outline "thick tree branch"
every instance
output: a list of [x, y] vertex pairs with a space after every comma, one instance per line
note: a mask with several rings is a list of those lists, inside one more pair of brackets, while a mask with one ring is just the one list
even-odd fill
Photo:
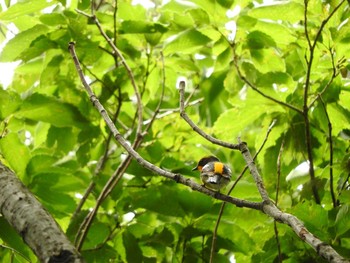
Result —
[[79, 263], [83, 261], [78, 252], [65, 235], [61, 229], [52, 217], [34, 196], [20, 181], [15, 174], [0, 162], [0, 212], [9, 223], [14, 228], [33, 251], [41, 262], [56, 262]]

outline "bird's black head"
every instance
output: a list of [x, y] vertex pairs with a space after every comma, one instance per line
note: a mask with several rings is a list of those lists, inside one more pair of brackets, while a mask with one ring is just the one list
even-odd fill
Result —
[[206, 156], [208, 157], [204, 157], [200, 159], [196, 167], [192, 169], [192, 171], [197, 170], [201, 171], [203, 167], [204, 166], [208, 163], [213, 162], [218, 162], [220, 161], [217, 157], [213, 156]]

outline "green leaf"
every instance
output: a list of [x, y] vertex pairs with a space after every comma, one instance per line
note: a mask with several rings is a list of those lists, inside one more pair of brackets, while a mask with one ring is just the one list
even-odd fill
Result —
[[346, 128], [349, 129], [350, 127], [350, 111], [341, 105], [336, 103], [332, 103], [327, 105], [327, 111], [331, 120], [333, 132], [333, 134], [339, 134], [342, 130]]
[[46, 87], [46, 88], [56, 84], [56, 79], [60, 72], [60, 64], [62, 63], [63, 59], [62, 55], [56, 55], [58, 56], [54, 56], [44, 69], [41, 74], [40, 80], [40, 84], [42, 87]]
[[211, 41], [211, 39], [206, 36], [198, 31], [193, 29], [192, 29], [180, 34], [172, 41], [165, 47], [164, 52], [165, 54], [174, 53], [172, 52], [190, 53], [194, 52], [194, 51], [199, 49]]
[[120, 17], [120, 19], [127, 20], [140, 20], [145, 18], [146, 16], [146, 10], [140, 5], [132, 5], [129, 3], [125, 2], [122, 2], [118, 3], [118, 17]]
[[127, 262], [141, 262], [143, 261], [142, 252], [139, 246], [139, 244], [137, 240], [132, 234], [127, 231], [124, 231], [123, 234], [123, 242], [125, 249]]
[[328, 227], [329, 221], [328, 216], [328, 212], [321, 207], [321, 206], [311, 202], [305, 202], [303, 203], [299, 203], [293, 210], [293, 214], [297, 216], [298, 218], [304, 222], [309, 231], [310, 231], [317, 236], [322, 239], [328, 238], [329, 233], [328, 232]]
[[52, 13], [48, 14], [45, 14], [41, 15], [39, 19], [40, 19], [41, 22], [49, 26], [59, 26], [65, 24], [66, 24], [66, 20], [64, 16], [62, 14], [56, 13]]
[[[178, 197], [180, 205], [183, 207], [184, 211], [188, 211], [196, 217], [199, 217], [208, 213], [211, 213], [212, 205], [212, 201], [210, 197], [204, 196], [200, 193], [196, 192], [191, 192], [187, 190], [178, 190]], [[189, 203], [188, 200], [193, 200]]]
[[277, 2], [279, 3], [275, 3], [268, 5], [259, 6], [250, 10], [247, 14], [253, 17], [258, 18], [259, 18], [275, 20], [287, 21], [291, 23], [295, 23], [303, 20], [304, 11], [304, 7], [302, 4], [294, 2]]
[[33, 27], [25, 31], [19, 33], [12, 39], [9, 42], [5, 47], [2, 52], [0, 56], [0, 61], [3, 62], [10, 62], [16, 60], [21, 59], [21, 53], [27, 49], [35, 39], [49, 31], [48, 30], [46, 26], [39, 24], [38, 24]]
[[25, 174], [25, 170], [28, 162], [30, 158], [30, 153], [28, 149], [24, 144], [24, 142], [21, 142], [17, 134], [15, 133], [9, 133], [4, 137], [0, 139], [0, 149], [2, 154], [10, 165], [13, 170], [17, 173], [19, 177], [21, 177]]
[[21, 100], [18, 94], [17, 93], [6, 90], [4, 90], [0, 88], [0, 120], [3, 119], [4, 119], [14, 112], [18, 109], [21, 103]]
[[[0, 218], [0, 239], [8, 246], [21, 254], [28, 260], [32, 257], [33, 257], [33, 254], [29, 249], [27, 245], [26, 246], [23, 240], [20, 236], [13, 228], [5, 219], [2, 215]], [[28, 261], [22, 261], [26, 263]], [[4, 247], [2, 247], [3, 251]], [[23, 262], [19, 261], [17, 262]]]
[[218, 0], [217, 2], [222, 6], [225, 8], [230, 8], [232, 5], [234, 1], [235, 0]]
[[345, 204], [341, 206], [337, 214], [335, 223], [336, 223], [337, 236], [341, 236], [342, 235], [350, 230], [350, 212], [349, 205], [347, 204]]
[[66, 216], [74, 211], [76, 207], [76, 202], [68, 193], [64, 192], [60, 188], [60, 191], [51, 189], [52, 185], [57, 180], [56, 173], [45, 173], [47, 174], [42, 174], [36, 179], [36, 183], [32, 189], [36, 196], [40, 198], [47, 208], [49, 212], [54, 214], [59, 217]]
[[197, 9], [191, 9], [188, 11], [192, 18], [196, 24], [208, 24], [210, 23], [210, 19], [208, 13], [204, 10], [200, 8], [195, 8]]
[[[261, 111], [261, 108], [264, 103], [271, 105], [265, 110], [270, 113], [275, 111], [277, 112], [282, 109], [276, 105], [272, 105], [267, 101], [253, 95], [253, 98], [250, 98], [250, 103], [244, 107], [240, 107], [235, 101], [231, 102], [238, 107], [229, 109], [222, 113], [214, 124], [213, 129], [215, 135], [222, 139], [231, 141], [239, 136], [244, 132], [248, 132], [247, 128], [261, 118], [266, 112]], [[237, 121], [238, 118], [241, 121]]]
[[52, 5], [52, 2], [44, 0], [37, 0], [33, 1], [28, 1], [18, 2], [10, 7], [9, 9], [4, 12], [0, 13], [0, 21], [11, 21], [19, 17], [33, 13], [41, 10], [47, 7]]
[[163, 25], [159, 23], [153, 23], [141, 20], [126, 20], [121, 23], [121, 27], [119, 29], [119, 33], [121, 34], [125, 34], [146, 33], [157, 33], [157, 32], [161, 33], [165, 33], [168, 29]]
[[[104, 262], [112, 261], [117, 262], [121, 262], [120, 258], [118, 258], [119, 253], [120, 255], [120, 250], [105, 244], [104, 246], [103, 246], [98, 249], [84, 250], [84, 248], [81, 253], [83, 257], [86, 261], [87, 263]], [[115, 252], [117, 251], [118, 253]]]
[[100, 222], [95, 222], [97, 223], [93, 223], [90, 229], [87, 237], [88, 241], [85, 245], [84, 243], [84, 248], [93, 248], [104, 242], [107, 239], [110, 232], [107, 225]]
[[57, 150], [60, 151], [67, 153], [72, 150], [73, 150], [76, 140], [76, 136], [73, 132], [71, 127], [59, 127], [51, 126], [48, 131], [47, 136], [47, 140], [46, 142], [48, 147], [52, 148], [57, 146]]
[[[181, 217], [185, 215], [184, 211], [177, 198], [177, 191], [173, 188], [165, 185], [157, 186], [155, 185], [148, 188], [148, 191], [142, 191], [132, 195], [133, 201], [135, 207], [139, 207], [162, 214], [172, 216]], [[150, 191], [154, 194], [149, 194]]]
[[247, 37], [247, 45], [249, 49], [260, 49], [272, 47], [276, 47], [276, 43], [275, 42], [272, 38], [271, 36], [259, 31], [254, 31], [250, 33], [249, 33]]
[[83, 127], [87, 122], [85, 118], [81, 115], [77, 109], [73, 106], [50, 97], [35, 93], [26, 99], [24, 101], [22, 106], [16, 115], [22, 118], [26, 118], [31, 120], [47, 122], [58, 127], [68, 127], [72, 126], [79, 127]]
[[[293, 87], [294, 82], [293, 81], [292, 77], [288, 74], [283, 72], [279, 72], [278, 71], [274, 72], [268, 72], [262, 75], [257, 78], [256, 85], [259, 87], [267, 87], [271, 88], [273, 84], [276, 84], [281, 85], [286, 88], [287, 87]], [[286, 92], [286, 91], [284, 92], [285, 94]], [[282, 92], [278, 92], [281, 93], [283, 93]]]
[[33, 86], [38, 79], [42, 70], [42, 61], [41, 59], [37, 59], [20, 65], [15, 69], [15, 72], [12, 84], [11, 83], [11, 88], [19, 93], [20, 93], [24, 92], [33, 87]]
[[28, 164], [27, 169], [28, 174], [31, 174], [32, 176], [38, 173], [46, 171], [50, 171], [52, 169], [52, 165], [57, 161], [57, 158], [51, 155], [46, 154], [42, 154], [34, 156], [33, 156]]
[[285, 62], [274, 49], [254, 49], [256, 50], [251, 50], [251, 54], [254, 65], [259, 72], [264, 73], [279, 71], [284, 72], [286, 68], [285, 67]]

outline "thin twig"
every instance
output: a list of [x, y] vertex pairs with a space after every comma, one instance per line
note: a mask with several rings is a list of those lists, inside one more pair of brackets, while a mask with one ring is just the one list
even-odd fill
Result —
[[276, 192], [275, 203], [277, 206], [278, 202], [280, 186], [281, 170], [281, 164], [282, 154], [284, 150], [285, 136], [284, 136], [282, 140], [278, 156], [277, 161], [277, 179]]
[[304, 31], [307, 41], [310, 51], [312, 48], [312, 46], [308, 31], [308, 16], [307, 18], [308, 4], [309, 0], [304, 0]]
[[280, 243], [278, 230], [277, 225], [276, 219], [274, 222], [274, 232], [276, 240], [278, 253], [278, 262], [281, 263], [283, 262], [283, 259], [281, 251], [281, 247]]
[[127, 63], [124, 57], [117, 47], [115, 46], [113, 42], [107, 35], [103, 29], [96, 16], [94, 15], [90, 15], [80, 10], [76, 9], [76, 12], [85, 16], [93, 20], [98, 28], [101, 34], [105, 39], [112, 49], [113, 51], [120, 59], [127, 72], [133, 86], [136, 99], [138, 119], [137, 131], [136, 132], [137, 136], [142, 136], [142, 123], [143, 119], [142, 112], [143, 112], [142, 105], [141, 97], [139, 89], [137, 86], [133, 73], [131, 69]]
[[215, 138], [208, 134], [207, 134], [201, 129], [190, 119], [185, 111], [185, 101], [184, 97], [185, 87], [185, 81], [180, 81], [179, 85], [180, 101], [180, 115], [190, 126], [190, 127], [200, 135], [206, 139], [214, 144], [216, 144], [227, 148], [239, 150], [239, 144], [232, 144]]
[[[117, 35], [118, 37], [117, 30], [117, 21], [118, 5], [118, 0], [115, 0], [115, 5], [113, 13], [113, 42], [116, 47], [117, 45]], [[113, 56], [115, 61], [115, 66], [118, 67], [118, 57], [116, 54]]]
[[[101, 172], [103, 170], [104, 166], [107, 161], [109, 156], [111, 155], [113, 151], [110, 151], [110, 146], [111, 140], [113, 136], [111, 132], [110, 132], [108, 136], [105, 144], [106, 146], [105, 150], [102, 156], [98, 162], [93, 175], [94, 178], [98, 176]], [[94, 189], [96, 185], [96, 184], [95, 180], [91, 180], [91, 181], [88, 187], [82, 197], [78, 205], [71, 218], [73, 219], [80, 213], [82, 208], [88, 197]], [[117, 110], [114, 116], [113, 120], [115, 121], [116, 119], [119, 114], [121, 106], [120, 102], [117, 107]]]
[[[218, 229], [226, 204], [224, 201], [221, 205], [217, 220], [214, 228], [210, 254], [210, 258], [209, 262], [212, 263], [214, 258], [214, 252], [216, 244], [217, 237], [217, 233]], [[273, 120], [273, 121], [268, 128], [267, 132], [263, 142], [256, 153], [255, 154], [253, 158], [253, 160], [255, 160], [263, 148], [266, 143], [270, 133], [273, 127], [277, 120]], [[237, 184], [243, 176], [246, 171], [247, 171], [248, 167], [247, 165], [246, 165], [231, 187], [227, 193], [229, 196], [234, 189]]]
[[313, 194], [316, 204], [320, 204], [320, 199], [317, 188], [315, 175], [314, 166], [313, 156], [312, 151], [311, 132], [310, 121], [308, 115], [308, 109], [306, 104], [304, 107], [304, 115], [303, 113], [305, 128], [305, 134], [306, 146], [309, 164], [309, 171], [311, 186]]
[[104, 186], [100, 194], [97, 199], [94, 207], [88, 214], [84, 219], [79, 228], [75, 239], [75, 245], [79, 252], [81, 248], [86, 237], [93, 220], [95, 217], [101, 204], [106, 198], [108, 196], [109, 190], [111, 190], [113, 185], [115, 186], [119, 181], [124, 173], [129, 164], [130, 164], [131, 158], [129, 155], [118, 167], [116, 171], [112, 175]]
[[317, 100], [319, 96], [322, 96], [330, 86], [333, 82], [336, 77], [340, 74], [340, 70], [337, 71], [337, 68], [334, 61], [334, 52], [330, 47], [330, 51], [332, 66], [332, 73], [331, 77], [320, 93], [312, 100], [308, 107], [309, 108], [311, 108]]
[[306, 78], [304, 86], [304, 90], [303, 101], [304, 99], [303, 108], [303, 113], [305, 128], [305, 135], [307, 152], [308, 156], [309, 166], [309, 171], [310, 179], [312, 190], [316, 203], [319, 204], [321, 203], [317, 188], [314, 168], [314, 164], [312, 150], [311, 130], [309, 116], [308, 117], [309, 108], [308, 103], [310, 86], [311, 84], [310, 77], [311, 79], [311, 71], [314, 56], [314, 52], [319, 38], [325, 26], [330, 19], [345, 1], [345, 0], [341, 1], [334, 9], [325, 20], [323, 20], [319, 29], [312, 44], [308, 34], [307, 21], [307, 16], [308, 0], [305, 0], [304, 3], [305, 7], [304, 16], [304, 25], [306, 37], [307, 37], [310, 51], [309, 57], [307, 60], [307, 65], [308, 65], [306, 74]]
[[320, 102], [321, 100], [321, 105], [322, 105], [327, 119], [328, 125], [328, 137], [330, 150], [329, 163], [330, 169], [329, 173], [330, 172], [329, 176], [331, 177], [329, 179], [330, 183], [330, 190], [333, 206], [335, 209], [337, 206], [337, 201], [335, 197], [334, 188], [333, 168], [333, 147], [332, 128], [332, 124], [329, 117], [328, 113], [327, 108], [323, 99], [321, 95], [318, 95]]
[[[156, 116], [156, 119], [160, 119], [172, 114], [180, 111], [180, 108], [175, 108], [171, 109], [159, 109], [159, 112], [163, 112]], [[201, 98], [187, 103], [185, 104], [185, 108], [193, 106], [199, 104], [204, 101], [204, 98]], [[151, 120], [152, 119], [148, 119], [143, 122], [144, 125], [147, 125]]]
[[339, 191], [338, 197], [339, 196], [340, 196], [342, 191], [347, 187], [348, 189], [349, 183], [350, 182], [348, 182], [350, 178], [350, 173], [348, 173], [347, 177], [344, 181]]
[[[278, 204], [279, 193], [280, 187], [281, 169], [281, 164], [282, 154], [284, 149], [285, 137], [283, 137], [281, 144], [280, 149], [277, 160], [277, 177], [276, 194], [275, 201], [276, 207]], [[280, 263], [282, 263], [283, 259], [282, 257], [281, 248], [278, 231], [276, 219], [274, 222], [274, 231], [277, 245], [278, 253], [278, 258]]]
[[300, 114], [302, 114], [302, 110], [301, 110], [293, 105], [276, 99], [264, 93], [260, 90], [243, 75], [238, 65], [237, 57], [236, 56], [234, 46], [233, 49], [234, 57], [233, 62], [234, 64], [239, 77], [241, 77], [239, 78], [256, 92], [267, 99], [272, 101], [284, 107], [286, 107]]
[[[79, 251], [86, 237], [88, 231], [92, 223], [92, 222], [96, 215], [100, 206], [104, 200], [108, 197], [111, 192], [119, 182], [122, 176], [129, 165], [132, 159], [130, 153], [125, 159], [119, 166], [109, 179], [103, 188], [99, 196], [96, 201], [95, 206], [91, 212], [86, 216], [79, 229], [76, 238], [75, 243]], [[165, 73], [163, 70], [163, 77], [162, 94], [156, 109], [152, 118], [153, 120], [146, 127], [145, 131], [149, 130], [155, 118], [158, 113], [160, 107], [163, 100], [165, 87]], [[138, 136], [133, 144], [132, 148], [135, 150], [139, 147], [142, 139], [142, 137]], [[163, 65], [164, 67], [164, 62], [162, 59]], [[116, 121], [114, 119], [113, 123]]]

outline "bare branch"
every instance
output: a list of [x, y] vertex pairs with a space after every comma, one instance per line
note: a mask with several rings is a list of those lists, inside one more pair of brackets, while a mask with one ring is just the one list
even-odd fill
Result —
[[216, 144], [227, 148], [239, 150], [239, 144], [233, 144], [219, 140], [206, 133], [201, 129], [190, 119], [185, 111], [185, 101], [184, 97], [185, 85], [186, 85], [184, 80], [179, 83], [180, 103], [180, 115], [190, 126], [190, 127], [200, 135], [206, 139], [214, 144]]
[[[127, 151], [129, 155], [127, 158], [128, 162], [132, 158], [136, 160], [141, 166], [151, 171], [167, 178], [190, 187], [195, 190], [223, 201], [232, 203], [240, 207], [246, 207], [261, 210], [262, 203], [252, 202], [236, 198], [218, 193], [208, 189], [179, 174], [175, 174], [160, 168], [145, 160], [135, 151], [134, 146], [130, 146], [128, 142], [124, 138], [117, 129], [113, 122], [108, 115], [106, 111], [93, 92], [91, 88], [87, 83], [82, 72], [79, 61], [76, 55], [73, 41], [69, 45], [69, 50], [83, 85], [89, 95], [94, 107], [97, 109], [109, 128], [113, 135], [113, 136], [123, 148]], [[103, 189], [110, 189], [109, 186], [114, 183], [111, 179], [119, 180], [123, 172], [124, 167], [119, 166], [118, 170], [114, 173], [116, 177], [112, 176]], [[77, 248], [81, 249], [82, 241], [85, 237], [87, 233], [87, 229], [81, 229], [81, 236], [77, 240]], [[91, 224], [93, 216], [97, 213], [97, 209], [94, 209], [91, 215], [83, 225], [89, 226]], [[97, 203], [100, 203], [106, 197], [105, 190], [103, 190]]]
[[[171, 109], [159, 109], [160, 115], [159, 113], [156, 117], [156, 119], [160, 119], [172, 114], [180, 111], [180, 108], [175, 108]], [[187, 103], [185, 103], [185, 108], [199, 104], [204, 101], [204, 98], [201, 98]], [[145, 120], [143, 124], [146, 125], [152, 120], [150, 119], [146, 120]]]
[[71, 42], [69, 45], [69, 50], [71, 54], [73, 59], [79, 75], [82, 80], [83, 85], [89, 95], [92, 102], [94, 106], [99, 112], [109, 128], [112, 132], [114, 137], [123, 147], [141, 166], [165, 177], [174, 180], [179, 183], [186, 185], [190, 187], [194, 190], [201, 192], [214, 197], [220, 200], [230, 202], [236, 205], [245, 207], [249, 207], [260, 210], [261, 203], [251, 202], [230, 197], [210, 190], [196, 183], [191, 180], [184, 177], [179, 174], [175, 174], [171, 172], [162, 169], [143, 159], [128, 143], [122, 136], [113, 123], [110, 118], [106, 113], [106, 111], [97, 98], [85, 80], [81, 70], [79, 62], [75, 53], [74, 47], [74, 43]]
[[329, 161], [330, 171], [329, 177], [330, 185], [330, 190], [333, 206], [334, 208], [337, 207], [337, 201], [335, 197], [334, 188], [333, 168], [333, 145], [332, 130], [332, 126], [328, 113], [327, 108], [324, 101], [323, 100], [321, 95], [319, 95], [319, 98], [323, 107], [327, 119], [328, 125], [328, 136], [330, 151]]
[[[277, 160], [277, 179], [276, 192], [275, 203], [277, 206], [278, 202], [280, 186], [281, 170], [281, 164], [282, 154], [284, 149], [285, 137], [283, 137], [281, 144], [280, 149]], [[283, 261], [282, 253], [281, 251], [281, 247], [278, 230], [277, 223], [275, 219], [274, 224], [274, 231], [277, 245], [278, 253], [278, 258], [280, 263], [284, 262]]]
[[234, 48], [233, 46], [234, 57], [233, 61], [237, 72], [240, 79], [255, 91], [265, 98], [274, 102], [284, 107], [286, 107], [300, 114], [302, 114], [302, 110], [301, 110], [293, 105], [287, 103], [276, 99], [264, 93], [260, 90], [243, 75], [238, 65], [238, 63]]
[[320, 93], [314, 99], [309, 105], [308, 108], [311, 108], [317, 100], [319, 96], [322, 96], [328, 89], [333, 82], [336, 77], [340, 74], [340, 70], [337, 70], [337, 66], [335, 65], [334, 58], [334, 52], [330, 47], [330, 51], [332, 66], [332, 75], [331, 77]]
[[137, 136], [142, 136], [142, 124], [143, 120], [142, 111], [143, 113], [141, 97], [139, 89], [137, 86], [134, 76], [131, 69], [128, 65], [124, 57], [117, 47], [115, 46], [113, 42], [107, 35], [104, 31], [96, 16], [94, 15], [89, 15], [82, 11], [78, 10], [76, 10], [78, 13], [83, 15], [93, 20], [100, 32], [112, 49], [115, 54], [119, 57], [127, 72], [131, 81], [135, 94], [137, 102], [137, 106], [138, 124], [136, 134], [137, 132]]
[[314, 164], [312, 150], [311, 133], [310, 122], [308, 114], [309, 108], [308, 103], [310, 86], [311, 84], [310, 77], [311, 79], [311, 71], [314, 56], [314, 52], [319, 38], [325, 26], [330, 19], [345, 1], [345, 0], [341, 1], [334, 9], [325, 20], [323, 20], [319, 29], [312, 44], [308, 34], [307, 23], [307, 16], [308, 0], [304, 0], [305, 11], [304, 14], [305, 25], [304, 25], [306, 37], [307, 37], [310, 51], [309, 57], [307, 60], [307, 65], [308, 65], [306, 74], [306, 78], [304, 86], [304, 90], [303, 101], [304, 99], [303, 108], [303, 113], [305, 127], [305, 131], [306, 145], [308, 157], [309, 165], [309, 171], [310, 179], [312, 190], [316, 203], [320, 205], [320, 199], [317, 188], [314, 168]]

